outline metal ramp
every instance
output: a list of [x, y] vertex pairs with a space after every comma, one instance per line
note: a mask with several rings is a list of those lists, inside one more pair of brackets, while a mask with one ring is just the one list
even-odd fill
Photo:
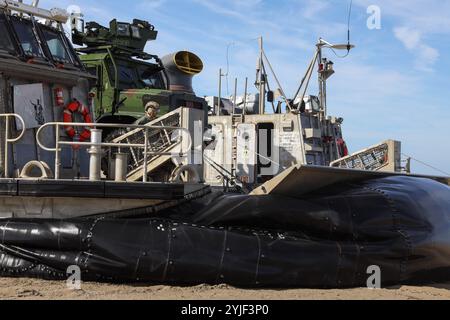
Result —
[[286, 170], [282, 173], [252, 191], [250, 195], [261, 196], [270, 194], [298, 198], [312, 193], [325, 187], [339, 183], [343, 183], [393, 176], [405, 176], [431, 179], [446, 185], [450, 185], [450, 178], [448, 177], [408, 174], [389, 172], [348, 169], [322, 166], [296, 165]]
[[366, 149], [365, 149], [343, 158], [337, 160], [331, 163], [330, 166], [338, 168], [377, 171], [400, 172], [402, 171], [401, 164], [401, 143], [397, 141], [389, 140]]
[[[173, 158], [172, 154], [180, 153], [182, 142], [179, 138], [182, 120], [182, 108], [169, 113], [146, 124], [145, 126], [152, 126], [171, 127], [174, 129], [166, 130], [149, 130], [147, 139], [148, 143], [148, 150], [154, 154], [148, 156], [146, 162], [144, 153], [141, 148], [130, 148], [128, 155], [128, 164], [126, 180], [131, 182], [141, 180], [146, 173], [148, 174], [154, 171]], [[145, 144], [145, 130], [141, 129], [135, 129], [116, 138], [111, 142], [116, 143], [141, 144]]]

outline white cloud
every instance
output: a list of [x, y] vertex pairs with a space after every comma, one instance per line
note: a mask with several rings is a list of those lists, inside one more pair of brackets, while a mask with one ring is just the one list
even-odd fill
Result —
[[317, 18], [317, 15], [322, 12], [329, 7], [329, 4], [321, 0], [308, 0], [304, 6], [302, 6], [302, 8], [301, 13], [304, 18], [310, 19]]
[[380, 7], [382, 16], [390, 16], [396, 19], [402, 26], [394, 28], [394, 36], [404, 45], [406, 49], [414, 53], [415, 57], [414, 64], [415, 68], [421, 71], [433, 71], [433, 67], [439, 56], [439, 51], [423, 40], [435, 35], [446, 35], [450, 34], [450, 20], [447, 15], [450, 11], [450, 1], [434, 0], [429, 0], [425, 1], [419, 0], [399, 0], [395, 1], [389, 0], [354, 0], [354, 4], [364, 7], [374, 4]]
[[231, 6], [228, 4], [221, 4], [223, 3], [217, 1], [203, 0], [195, 0], [193, 1], [207, 8], [211, 11], [222, 15], [228, 16], [239, 19], [240, 20], [246, 21], [247, 20], [247, 16], [239, 10], [235, 10], [233, 6]]
[[165, 2], [166, 4], [166, 0], [145, 0], [140, 3], [139, 6], [142, 10], [149, 9], [155, 9], [161, 7]]
[[437, 60], [440, 54], [438, 50], [422, 42], [422, 36], [421, 32], [415, 29], [408, 27], [404, 26], [400, 27], [394, 28], [394, 34], [396, 38], [402, 42], [405, 47], [416, 55], [416, 58], [414, 64], [416, 69], [429, 72], [433, 71], [433, 66]]
[[376, 5], [380, 7], [382, 16], [389, 15], [401, 19], [410, 26], [414, 26], [424, 33], [450, 34], [450, 20], [447, 15], [450, 11], [450, 1], [446, 0], [442, 1], [443, 0], [398, 0], [394, 1], [390, 0], [354, 0], [353, 3], [367, 9], [368, 5]]
[[423, 44], [419, 46], [419, 52], [415, 62], [416, 68], [423, 71], [427, 71], [429, 72], [433, 71], [432, 65], [433, 67], [435, 63], [436, 63], [440, 55], [439, 51], [429, 46]]
[[414, 30], [410, 28], [406, 27], [396, 27], [398, 28], [394, 28], [394, 33], [397, 39], [401, 41], [407, 49], [416, 49], [419, 44], [421, 40], [421, 34], [418, 30]]

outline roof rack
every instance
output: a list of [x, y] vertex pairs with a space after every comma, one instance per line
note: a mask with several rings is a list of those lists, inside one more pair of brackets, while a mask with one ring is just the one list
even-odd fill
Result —
[[152, 59], [159, 60], [158, 56], [156, 55], [149, 54], [145, 52], [137, 50], [134, 50], [130, 48], [119, 46], [109, 45], [105, 45], [103, 46], [93, 47], [89, 47], [77, 48], [76, 51], [82, 53], [95, 53], [101, 51], [108, 52], [108, 48], [112, 52], [119, 55], [122, 55], [134, 57], [144, 60], [150, 60]]

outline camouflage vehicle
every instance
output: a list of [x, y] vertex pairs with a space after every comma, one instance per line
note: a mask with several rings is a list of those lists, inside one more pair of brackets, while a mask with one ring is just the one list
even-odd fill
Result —
[[180, 107], [185, 107], [199, 109], [207, 110], [207, 104], [204, 99], [196, 96], [192, 87], [192, 77], [203, 70], [203, 64], [199, 57], [190, 52], [182, 51], [166, 56], [161, 59], [157, 56], [146, 53], [144, 49], [147, 43], [157, 38], [155, 27], [148, 22], [135, 19], [132, 23], [125, 23], [112, 20], [108, 29], [95, 22], [81, 23], [81, 28], [77, 28], [80, 20], [73, 19], [72, 40], [74, 44], [84, 47], [77, 50], [83, 63], [88, 71], [97, 77], [97, 82], [92, 92], [96, 122], [101, 123], [118, 123], [131, 124], [144, 115], [144, 108], [149, 101], [157, 102], [160, 106], [159, 117]]

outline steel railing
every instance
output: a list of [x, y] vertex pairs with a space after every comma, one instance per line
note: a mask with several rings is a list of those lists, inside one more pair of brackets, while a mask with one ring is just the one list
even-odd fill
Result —
[[[7, 178], [9, 177], [9, 153], [8, 155], [9, 149], [8, 151], [9, 144], [13, 144], [19, 141], [24, 135], [26, 131], [26, 128], [24, 120], [20, 115], [12, 113], [7, 113], [9, 114], [0, 114], [0, 118], [5, 118], [5, 136], [4, 147], [5, 151], [4, 162], [4, 177]], [[22, 129], [20, 135], [15, 138], [10, 138], [9, 135], [9, 131], [10, 127], [9, 122], [10, 118], [14, 118], [18, 119], [21, 123], [22, 125]]]
[[355, 169], [373, 171], [378, 171], [384, 167], [389, 164], [389, 143], [384, 142], [376, 146], [369, 148], [363, 150], [332, 162], [330, 165], [332, 167], [336, 167], [350, 169]]
[[[192, 148], [192, 138], [191, 138], [189, 129], [179, 127], [161, 126], [151, 126], [127, 124], [95, 124], [77, 123], [55, 122], [49, 122], [39, 128], [36, 133], [36, 141], [39, 147], [44, 150], [55, 153], [55, 179], [59, 179], [61, 162], [60, 158], [61, 146], [80, 146], [112, 148], [112, 147], [121, 148], [140, 148], [144, 150], [144, 165], [148, 162], [148, 156], [168, 155], [173, 156], [175, 152], [159, 152], [149, 151], [149, 147], [148, 130], [159, 130], [163, 131], [172, 130], [178, 130], [187, 133], [188, 143], [186, 150], [183, 150], [183, 134], [178, 135], [179, 143], [181, 144], [180, 151], [176, 152], [176, 155], [182, 157], [186, 156]], [[144, 143], [110, 143], [104, 142], [100, 143], [90, 142], [68, 141], [61, 141], [60, 136], [60, 129], [68, 126], [75, 127], [87, 127], [93, 129], [105, 128], [140, 129], [144, 131]], [[47, 147], [41, 140], [41, 132], [48, 127], [55, 127], [55, 147]], [[147, 177], [148, 173], [146, 165], [144, 166], [143, 182], [147, 182]]]

